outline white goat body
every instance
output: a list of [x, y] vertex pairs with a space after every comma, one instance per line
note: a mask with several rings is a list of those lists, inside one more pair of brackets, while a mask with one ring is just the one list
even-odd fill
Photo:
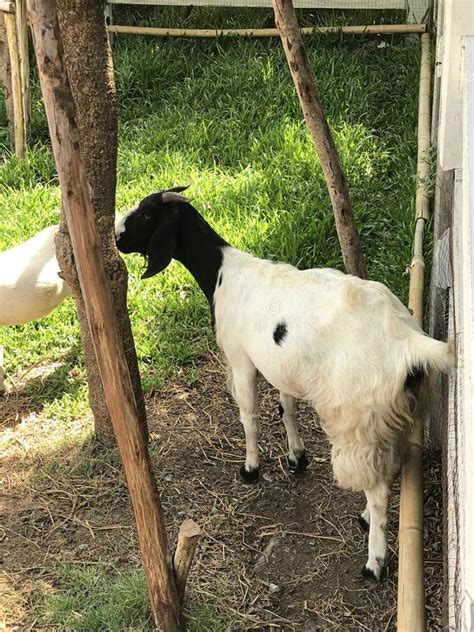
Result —
[[[390, 488], [399, 470], [408, 431], [417, 418], [423, 424], [428, 385], [426, 376], [435, 371], [447, 372], [452, 364], [452, 345], [437, 341], [424, 334], [403, 304], [383, 284], [362, 280], [331, 269], [298, 270], [290, 266], [262, 260], [226, 246], [222, 251], [222, 264], [214, 295], [215, 326], [217, 341], [229, 362], [232, 392], [238, 404], [246, 438], [246, 462], [241, 474], [248, 480], [254, 479], [259, 467], [258, 438], [258, 407], [256, 387], [256, 369], [274, 386], [280, 390], [280, 412], [287, 431], [290, 463], [299, 467], [306, 464], [305, 450], [296, 425], [296, 397], [312, 402], [331, 444], [334, 476], [341, 487], [365, 492], [368, 504], [359, 521], [369, 532], [369, 556], [361, 574], [376, 581], [381, 578], [387, 559], [386, 526]], [[415, 383], [410, 388], [410, 376]]]
[[[448, 369], [451, 359], [447, 345], [425, 335], [402, 303], [382, 284], [353, 277], [332, 269], [298, 270], [292, 266], [265, 261], [229, 247], [223, 250], [222, 283], [216, 287], [214, 295], [215, 324], [217, 341], [228, 359], [234, 377], [250, 363], [274, 386], [288, 396], [311, 401], [333, 446], [333, 462], [336, 479], [341, 486], [357, 490], [371, 489], [382, 478], [386, 480], [395, 476], [399, 463], [397, 443], [412, 420], [409, 397], [405, 388], [407, 377], [415, 368], [428, 372]], [[279, 345], [272, 337], [278, 325], [285, 333]]]
[[382, 574], [387, 554], [385, 529], [390, 488], [399, 469], [408, 430], [416, 420], [424, 421], [430, 372], [447, 372], [452, 364], [452, 345], [434, 340], [424, 333], [401, 302], [382, 284], [357, 278], [329, 269], [298, 270], [289, 265], [262, 260], [233, 248], [218, 235], [180, 193], [186, 186], [149, 195], [116, 225], [117, 246], [123, 253], [138, 252], [147, 258], [149, 266], [141, 278], [148, 278], [164, 269], [173, 257], [181, 261], [193, 275], [209, 301], [213, 313], [217, 341], [227, 358], [231, 390], [238, 405], [246, 439], [246, 459], [240, 473], [247, 482], [257, 479], [259, 467], [258, 432], [257, 370], [280, 391], [280, 413], [287, 432], [290, 466], [296, 470], [303, 469], [307, 463], [304, 446], [296, 427], [296, 398], [311, 401], [332, 444], [332, 461], [335, 478], [342, 487], [365, 491], [367, 506], [360, 518], [361, 524], [369, 530], [369, 556], [362, 575], [379, 580]]
[[[50, 313], [63, 299], [71, 294], [70, 288], [59, 275], [60, 269], [56, 257], [54, 239], [58, 229], [57, 225], [46, 228], [28, 240], [9, 250], [0, 252], [0, 326], [16, 325], [38, 319]], [[0, 360], [0, 392], [5, 390], [3, 366]]]
[[9, 250], [0, 252], [0, 326], [4, 326], [20, 324], [46, 316], [67, 296], [71, 294], [69, 287], [59, 275], [60, 269], [56, 258], [54, 238], [59, 226], [49, 226], [28, 240]]

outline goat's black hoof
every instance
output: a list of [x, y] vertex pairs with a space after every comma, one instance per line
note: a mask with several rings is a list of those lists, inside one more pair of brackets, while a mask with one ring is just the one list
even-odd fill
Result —
[[362, 530], [367, 533], [369, 530], [370, 526], [368, 521], [360, 514], [358, 517], [358, 522]]
[[378, 582], [380, 579], [380, 575], [378, 578], [376, 575], [373, 571], [366, 566], [364, 566], [361, 572], [361, 574], [364, 579], [368, 579], [372, 581]]
[[[379, 565], [379, 569], [378, 575], [371, 569], [367, 567], [367, 565], [364, 566], [361, 572], [362, 577], [369, 580], [377, 582], [381, 581], [385, 577], [386, 573], [386, 562], [382, 560]], [[378, 560], [380, 558], [377, 558], [377, 562]]]
[[288, 460], [288, 465], [291, 472], [295, 474], [301, 474], [305, 472], [309, 464], [309, 460], [307, 456], [305, 449], [295, 460], [288, 457], [287, 462]]
[[243, 464], [240, 469], [240, 476], [243, 481], [248, 484], [254, 483], [258, 481], [259, 477], [259, 468], [255, 468], [248, 471]]

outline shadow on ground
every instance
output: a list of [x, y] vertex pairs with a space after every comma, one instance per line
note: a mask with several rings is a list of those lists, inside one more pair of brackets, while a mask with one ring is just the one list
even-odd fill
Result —
[[30, 415], [41, 414], [46, 404], [50, 403], [66, 395], [73, 398], [84, 384], [84, 374], [81, 357], [82, 352], [80, 344], [75, 344], [69, 350], [67, 354], [56, 362], [39, 362], [17, 376], [14, 381], [7, 376], [8, 393], [0, 395], [0, 427], [14, 426]]

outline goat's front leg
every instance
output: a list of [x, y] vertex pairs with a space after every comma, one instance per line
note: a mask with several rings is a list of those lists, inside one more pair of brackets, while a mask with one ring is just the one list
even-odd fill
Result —
[[232, 364], [232, 373], [233, 383], [232, 388], [234, 397], [239, 407], [241, 421], [244, 429], [246, 441], [246, 458], [245, 463], [240, 470], [240, 474], [245, 482], [253, 482], [257, 480], [259, 476], [258, 430], [258, 404], [256, 380], [257, 374], [255, 366], [246, 358], [237, 364]]
[[288, 442], [288, 448], [289, 452], [288, 461], [291, 470], [295, 472], [301, 472], [305, 470], [308, 464], [308, 460], [306, 454], [304, 444], [298, 432], [296, 421], [296, 399], [280, 391], [280, 397], [279, 412], [286, 429]]
[[369, 535], [368, 560], [362, 571], [362, 576], [378, 581], [382, 576], [387, 560], [387, 550], [386, 533], [388, 502], [390, 495], [390, 488], [384, 483], [380, 483], [370, 490], [365, 490], [367, 501], [367, 507], [364, 517], [369, 519]]

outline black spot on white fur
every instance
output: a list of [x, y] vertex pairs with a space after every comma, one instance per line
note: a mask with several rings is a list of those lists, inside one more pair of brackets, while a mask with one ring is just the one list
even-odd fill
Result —
[[278, 406], [278, 409], [280, 418], [283, 418], [284, 413], [284, 409], [281, 403], [281, 401]]
[[282, 342], [287, 334], [287, 328], [286, 323], [283, 321], [276, 325], [275, 329], [273, 332], [273, 337], [274, 341], [277, 345], [281, 345]]
[[245, 469], [245, 465], [242, 465], [240, 469], [240, 475], [243, 481], [248, 484], [257, 482], [259, 478], [259, 469], [257, 468], [249, 470]]

